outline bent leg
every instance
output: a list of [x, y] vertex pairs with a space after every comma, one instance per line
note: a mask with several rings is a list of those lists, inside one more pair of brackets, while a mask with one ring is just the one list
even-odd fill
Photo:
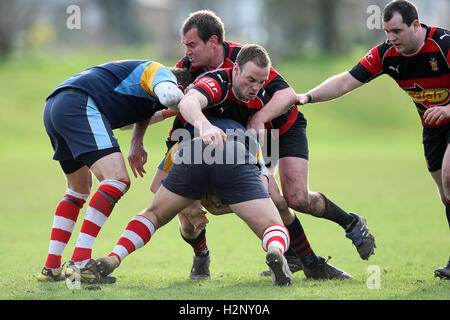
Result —
[[290, 207], [297, 211], [310, 214], [314, 216], [324, 218], [335, 222], [345, 229], [348, 229], [355, 220], [355, 218], [335, 204], [322, 194], [310, 191], [308, 183], [308, 161], [302, 158], [286, 157], [280, 160], [280, 177], [283, 193]]
[[109, 256], [114, 256], [117, 258], [119, 263], [127, 256], [139, 248], [143, 246], [149, 241], [156, 230], [164, 225], [174, 218], [176, 214], [191, 204], [194, 200], [188, 199], [180, 196], [170, 191], [163, 186], [161, 186], [157, 192], [150, 206], [132, 219], [128, 224], [125, 230], [122, 234], [117, 244]]
[[129, 189], [130, 181], [126, 168], [123, 156], [120, 152], [114, 152], [96, 160], [92, 165], [90, 169], [100, 182], [99, 188], [92, 197], [89, 203], [76, 245], [71, 260], [80, 266], [84, 266], [91, 258], [93, 245], [101, 229], [109, 217], [115, 205], [120, 199]]
[[288, 230], [282, 225], [282, 221], [275, 206], [270, 198], [262, 198], [238, 203], [230, 205], [231, 209], [242, 219], [244, 220], [253, 231], [262, 241], [262, 247], [267, 252], [266, 257], [266, 264], [270, 267], [272, 278], [272, 283], [279, 286], [287, 286], [291, 284], [292, 278], [292, 274], [290, 270], [286, 259], [283, 255], [289, 246], [290, 239]]
[[361, 258], [366, 260], [374, 253], [375, 243], [375, 239], [368, 229], [365, 218], [354, 213], [347, 212], [338, 206], [324, 195], [320, 193], [309, 191], [308, 180], [308, 161], [302, 158], [288, 157], [280, 158], [279, 166], [280, 177], [283, 193], [287, 200], [289, 207], [301, 212], [306, 213], [335, 222], [345, 230], [347, 238], [351, 239], [357, 250]]
[[[91, 176], [89, 170], [85, 165], [74, 172], [66, 173], [67, 188], [64, 196], [57, 206], [54, 216], [48, 252], [43, 271], [38, 277], [39, 281], [57, 280], [53, 275], [60, 274], [63, 252], [72, 235], [80, 210], [88, 199], [92, 182]], [[63, 170], [69, 172], [65, 168], [63, 163]]]

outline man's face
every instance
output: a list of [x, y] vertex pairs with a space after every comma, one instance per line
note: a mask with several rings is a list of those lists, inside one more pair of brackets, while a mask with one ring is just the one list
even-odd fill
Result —
[[264, 83], [268, 80], [270, 69], [269, 67], [261, 68], [251, 61], [245, 63], [241, 69], [236, 63], [233, 68], [233, 81], [232, 85], [233, 91], [237, 97], [241, 100], [246, 102], [255, 99], [259, 90], [263, 87]]
[[182, 36], [181, 42], [185, 47], [185, 54], [190, 60], [193, 67], [208, 66], [210, 61], [213, 57], [214, 54], [213, 47], [214, 44], [211, 38], [205, 44], [198, 34], [197, 28], [192, 28]]
[[396, 11], [388, 22], [383, 21], [383, 26], [388, 40], [394, 47], [398, 53], [410, 54], [415, 52], [419, 49], [418, 44], [418, 31], [420, 28], [420, 24], [417, 19], [413, 21], [409, 27], [403, 21], [401, 14]]

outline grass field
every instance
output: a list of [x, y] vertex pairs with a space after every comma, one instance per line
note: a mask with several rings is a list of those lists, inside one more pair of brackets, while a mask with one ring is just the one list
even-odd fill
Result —
[[[110, 54], [90, 52], [67, 57], [33, 54], [15, 57], [9, 61], [0, 63], [0, 220], [0, 300], [69, 299], [90, 300], [94, 299], [209, 300], [316, 300], [320, 299], [357, 300], [450, 300], [450, 282], [434, 278], [433, 270], [447, 263], [450, 246], [447, 221], [434, 184], [426, 170], [421, 142], [421, 127], [413, 104], [391, 79], [383, 77], [334, 102], [307, 106], [301, 109], [307, 118], [310, 153], [310, 185], [312, 190], [322, 192], [342, 207], [365, 216], [376, 239], [376, 254], [368, 261], [362, 261], [341, 228], [334, 223], [298, 213], [315, 252], [324, 257], [332, 256], [330, 263], [352, 274], [355, 281], [308, 281], [302, 273], [295, 273], [292, 287], [280, 288], [272, 286], [270, 279], [258, 275], [265, 268], [264, 255], [259, 239], [234, 215], [211, 217], [207, 230], [208, 245], [211, 251], [211, 281], [193, 282], [188, 278], [193, 252], [179, 237], [178, 222], [174, 220], [156, 233], [147, 246], [128, 257], [114, 274], [117, 278], [117, 284], [103, 286], [101, 291], [71, 290], [63, 283], [40, 283], [35, 279], [45, 262], [54, 210], [66, 188], [64, 179], [57, 163], [51, 160], [52, 150], [42, 123], [42, 114], [45, 98], [56, 85], [84, 68], [110, 60], [129, 58], [147, 58], [143, 50]], [[171, 121], [150, 127], [145, 140], [150, 157], [145, 178], [132, 179], [132, 188], [119, 203], [101, 231], [94, 248], [94, 257], [106, 256], [114, 246], [128, 221], [151, 202], [152, 196], [149, 187], [154, 170], [165, 150], [165, 140]], [[331, 75], [351, 68], [359, 56], [332, 59], [287, 61], [275, 66], [298, 92], [306, 91]], [[367, 284], [373, 265], [380, 270], [380, 289], [370, 289]], [[83, 210], [72, 238], [63, 256], [64, 261], [71, 256], [85, 210]], [[124, 154], [128, 151], [130, 131], [116, 131]], [[163, 61], [170, 65], [175, 61]]]

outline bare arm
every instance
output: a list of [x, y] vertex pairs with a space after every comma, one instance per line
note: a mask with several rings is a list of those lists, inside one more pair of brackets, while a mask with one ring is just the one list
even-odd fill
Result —
[[138, 175], [142, 177], [146, 172], [144, 166], [147, 161], [147, 152], [144, 146], [143, 139], [147, 128], [150, 122], [150, 118], [146, 120], [142, 121], [134, 124], [132, 134], [128, 156], [128, 161], [134, 175], [137, 179]]
[[200, 131], [200, 135], [206, 145], [212, 144], [217, 145], [223, 147], [223, 142], [225, 141], [226, 137], [225, 133], [219, 128], [212, 125], [202, 112], [202, 109], [208, 105], [208, 101], [207, 98], [196, 90], [190, 90], [184, 97], [180, 102], [178, 106], [180, 113], [186, 121], [192, 125]]
[[309, 91], [309, 95], [311, 96], [311, 100], [306, 94], [297, 94], [297, 103], [301, 105], [308, 103], [313, 103], [327, 101], [335, 99], [342, 96], [351, 91], [363, 85], [364, 83], [359, 81], [352, 76], [349, 72], [343, 72], [343, 73], [333, 76], [329, 78], [323, 82], [318, 86]]
[[290, 87], [283, 89], [275, 92], [270, 101], [252, 117], [250, 123], [258, 121], [264, 123], [268, 122], [282, 114], [288, 110], [296, 101], [296, 95], [294, 90]]
[[290, 87], [277, 91], [276, 91], [268, 103], [264, 107], [254, 114], [254, 115], [250, 120], [246, 128], [250, 130], [255, 130], [254, 134], [258, 137], [258, 141], [263, 144], [264, 134], [263, 129], [265, 129], [264, 124], [268, 122], [282, 114], [288, 110], [292, 105], [296, 103], [297, 99], [295, 91]]

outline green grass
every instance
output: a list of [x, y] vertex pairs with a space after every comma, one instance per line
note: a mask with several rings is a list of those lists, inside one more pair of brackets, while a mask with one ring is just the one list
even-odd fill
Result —
[[[42, 123], [42, 112], [47, 94], [61, 81], [89, 66], [107, 61], [128, 58], [145, 58], [146, 50], [113, 53], [89, 52], [67, 56], [51, 56], [31, 54], [0, 63], [0, 172], [2, 179], [0, 186], [0, 299], [64, 299], [143, 299], [160, 300], [259, 299], [268, 300], [365, 299], [448, 300], [450, 296], [450, 282], [433, 278], [433, 270], [447, 262], [450, 245], [445, 214], [434, 184], [425, 167], [421, 142], [421, 127], [412, 103], [390, 78], [381, 78], [336, 101], [301, 107], [307, 119], [310, 154], [310, 185], [312, 190], [322, 192], [346, 210], [357, 212], [365, 216], [377, 243], [376, 255], [368, 261], [361, 260], [341, 228], [331, 222], [298, 213], [315, 252], [325, 257], [332, 256], [330, 263], [354, 275], [355, 281], [310, 281], [301, 273], [294, 274], [294, 284], [288, 288], [272, 287], [270, 279], [258, 275], [266, 268], [260, 242], [247, 226], [234, 215], [211, 217], [207, 230], [208, 245], [212, 254], [211, 281], [193, 282], [188, 277], [193, 252], [179, 237], [178, 222], [174, 220], [157, 232], [149, 244], [126, 259], [115, 273], [118, 280], [116, 284], [102, 286], [102, 291], [72, 290], [63, 283], [38, 283], [36, 277], [45, 262], [54, 210], [66, 188], [64, 178], [57, 163], [51, 160], [52, 150]], [[154, 170], [165, 150], [164, 141], [171, 123], [167, 122], [150, 127], [145, 140], [149, 156], [146, 178], [132, 179], [132, 188], [119, 203], [101, 231], [94, 248], [94, 258], [110, 253], [130, 218], [151, 203], [152, 195], [149, 188]], [[345, 57], [334, 59], [287, 61], [276, 66], [297, 92], [306, 91], [331, 75], [351, 68], [359, 57]], [[369, 266], [378, 266], [381, 271], [381, 289], [368, 289], [366, 282], [370, 275], [367, 271]], [[83, 209], [71, 240], [62, 259], [67, 261], [71, 256], [85, 210]], [[129, 146], [130, 131], [117, 131], [116, 135], [126, 155]]]

